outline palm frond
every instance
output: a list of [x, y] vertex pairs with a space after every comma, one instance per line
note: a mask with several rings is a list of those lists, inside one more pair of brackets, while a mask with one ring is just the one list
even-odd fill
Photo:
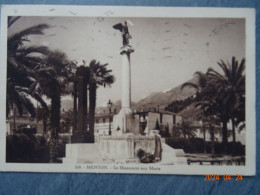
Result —
[[8, 19], [8, 28], [12, 26], [17, 20], [21, 18], [21, 16], [9, 16]]
[[198, 84], [201, 89], [205, 87], [207, 83], [207, 75], [206, 74], [199, 71], [197, 71], [193, 74], [198, 76]]
[[36, 53], [41, 54], [45, 54], [45, 55], [49, 53], [48, 47], [42, 46], [31, 46], [29, 47], [23, 47], [16, 50], [17, 54], [20, 55], [25, 56]]
[[245, 59], [244, 57], [241, 61], [241, 62], [238, 68], [237, 73], [238, 75], [242, 75], [245, 69]]
[[181, 85], [181, 90], [182, 90], [186, 87], [191, 87], [196, 89], [197, 91], [199, 89], [198, 85], [190, 82], [187, 82]]
[[105, 77], [103, 81], [103, 85], [104, 87], [109, 86], [110, 87], [115, 81], [115, 77], [112, 75], [108, 75], [110, 76]]
[[49, 25], [45, 24], [40, 24], [38, 25], [32, 26], [28, 28], [18, 32], [8, 37], [8, 50], [16, 49], [23, 44], [24, 38], [24, 37], [28, 37], [30, 35], [42, 35], [44, 30], [50, 27]]
[[230, 70], [232, 70], [232, 68], [230, 64], [228, 63], [227, 65], [222, 59], [219, 63], [218, 61], [218, 64], [221, 68], [223, 71], [225, 76], [226, 75], [228, 78], [232, 78], [232, 75]]

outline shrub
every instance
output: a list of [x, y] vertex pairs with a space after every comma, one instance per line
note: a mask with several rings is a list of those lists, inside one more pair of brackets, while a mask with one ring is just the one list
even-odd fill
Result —
[[[191, 138], [187, 139], [181, 138], [166, 138], [166, 143], [173, 148], [178, 149], [183, 149], [185, 153], [203, 153], [204, 151], [204, 140], [201, 138]], [[245, 146], [243, 146], [240, 142], [232, 143], [228, 143], [227, 151], [224, 151], [224, 149], [222, 143], [216, 142], [214, 144], [215, 154], [219, 154], [224, 153], [234, 155], [245, 155]], [[206, 142], [206, 151], [207, 153], [211, 153], [211, 142]]]
[[45, 163], [49, 161], [49, 150], [44, 137], [42, 136], [37, 138], [34, 134], [30, 134], [22, 133], [21, 134], [9, 135], [6, 138], [6, 162], [17, 162], [38, 163]]
[[48, 145], [50, 148], [50, 154], [52, 158], [51, 158], [53, 162], [52, 163], [56, 162], [61, 163], [61, 160], [58, 158], [65, 157], [65, 153], [66, 145], [67, 143], [71, 143], [71, 134], [60, 134], [58, 140], [51, 140], [50, 136], [48, 136], [47, 141]]
[[170, 146], [176, 149], [183, 149], [185, 153], [203, 153], [204, 148], [204, 144], [203, 139], [199, 138], [191, 138], [187, 139], [181, 138], [166, 138], [166, 143]]
[[[53, 140], [52, 143], [49, 136], [36, 135], [32, 133], [18, 133], [20, 134], [8, 135], [6, 138], [6, 162], [13, 162], [36, 163], [48, 163], [50, 160], [50, 155], [55, 156], [56, 162], [62, 162], [57, 158], [65, 157], [65, 145], [70, 142], [70, 135], [68, 134], [59, 136], [59, 140]], [[55, 144], [51, 151], [50, 149], [52, 144]]]
[[241, 142], [237, 142], [235, 143], [232, 142], [228, 143], [227, 147], [227, 151], [224, 151], [224, 149], [222, 143], [214, 143], [215, 150], [216, 154], [225, 153], [230, 154], [236, 156], [241, 155], [245, 155], [245, 146], [240, 143]]
[[245, 155], [245, 146], [243, 145], [239, 142], [234, 142], [236, 143], [230, 142], [232, 143], [228, 143], [228, 153], [236, 156], [237, 155]]

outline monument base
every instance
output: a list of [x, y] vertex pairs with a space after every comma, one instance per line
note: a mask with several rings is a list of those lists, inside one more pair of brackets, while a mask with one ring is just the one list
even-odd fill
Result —
[[113, 124], [114, 130], [112, 134], [113, 135], [118, 135], [120, 136], [126, 133], [141, 134], [140, 131], [139, 124], [139, 120], [138, 116], [133, 115], [132, 110], [129, 108], [122, 108], [118, 114], [114, 116], [113, 120]]
[[184, 157], [185, 155], [184, 151], [181, 149], [175, 149], [171, 147], [165, 143], [162, 142], [162, 159], [160, 163], [160, 164], [165, 165], [187, 165], [187, 157]]
[[84, 143], [86, 144], [79, 143], [77, 144], [66, 144], [66, 156], [63, 160], [63, 163], [116, 163], [120, 162], [131, 163], [139, 163], [139, 159], [137, 154], [140, 148], [141, 149], [151, 154], [155, 154], [156, 148], [156, 136], [145, 136], [130, 134], [125, 134], [121, 136], [100, 136], [99, 141], [93, 144]]
[[66, 164], [75, 164], [94, 163], [102, 163], [103, 161], [103, 159], [99, 151], [99, 143], [90, 144], [86, 143], [82, 144], [78, 143], [79, 144], [66, 144], [66, 156], [67, 157], [63, 158], [63, 163]]
[[128, 115], [133, 113], [131, 109], [132, 108], [126, 107], [125, 109], [123, 106], [118, 114], [121, 115]]
[[[84, 143], [72, 144], [66, 144], [66, 157], [62, 159], [64, 164], [78, 164], [82, 163], [91, 164], [91, 163], [96, 164], [126, 163], [141, 163], [138, 157], [138, 153], [139, 149], [141, 149], [148, 153], [153, 154], [159, 159], [155, 164], [168, 165], [183, 165], [187, 164], [187, 158], [183, 156], [186, 154], [180, 149], [176, 149], [172, 148], [163, 142], [163, 139], [156, 135], [148, 135], [144, 136], [131, 134], [126, 134], [119, 136], [100, 136], [99, 141], [93, 144]], [[156, 143], [157, 137], [161, 142], [161, 147], [158, 147], [158, 142]]]

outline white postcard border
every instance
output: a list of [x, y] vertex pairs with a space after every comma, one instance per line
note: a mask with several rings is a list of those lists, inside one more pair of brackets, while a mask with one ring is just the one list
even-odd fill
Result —
[[[126, 164], [122, 165], [118, 164], [76, 164], [67, 165], [63, 164], [43, 164], [21, 163], [5, 163], [5, 157], [6, 133], [4, 130], [6, 125], [2, 125], [0, 136], [0, 167], [0, 171], [47, 172], [78, 172], [101, 173], [126, 173], [149, 174], [180, 174], [191, 175], [218, 174], [222, 175], [227, 174], [236, 175], [234, 174], [255, 175], [256, 167], [256, 131], [255, 108], [255, 56], [255, 10], [247, 8], [194, 8], [172, 7], [141, 7], [87, 6], [68, 6], [22, 5], [1, 5], [1, 47], [0, 60], [1, 66], [0, 79], [1, 83], [0, 88], [1, 93], [0, 104], [0, 124], [6, 124], [5, 117], [6, 79], [7, 31], [7, 15], [18, 16], [68, 16], [72, 17], [76, 16], [115, 17], [165, 17], [188, 18], [246, 18], [246, 122], [247, 126], [246, 139], [246, 166], [211, 166], [181, 165], [133, 164]], [[147, 168], [147, 170], [141, 170], [141, 168]]]

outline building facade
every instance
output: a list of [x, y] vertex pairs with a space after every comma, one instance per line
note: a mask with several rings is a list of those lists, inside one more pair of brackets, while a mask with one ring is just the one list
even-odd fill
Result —
[[[135, 112], [132, 114], [133, 120], [134, 118], [135, 123], [132, 127], [131, 133], [138, 134], [143, 134], [141, 135], [150, 134], [150, 130], [155, 130], [156, 125], [157, 121], [158, 121], [160, 128], [160, 129], [165, 130], [166, 126], [168, 126], [169, 132], [171, 136], [173, 134], [172, 130], [175, 125], [182, 120], [182, 117], [173, 113], [169, 112], [143, 111], [141, 112]], [[116, 135], [118, 130], [120, 130], [114, 123], [114, 119], [115, 113], [111, 113], [113, 114], [102, 114], [96, 115], [95, 120], [95, 135], [109, 135], [109, 125], [111, 130], [112, 135]]]
[[[201, 138], [204, 139], [204, 128], [205, 130], [205, 139], [207, 142], [211, 141], [211, 135], [209, 126], [206, 123], [203, 128], [203, 124], [202, 121], [193, 121], [192, 124], [194, 128], [195, 126], [195, 134], [197, 138]], [[214, 141], [217, 142], [222, 142], [222, 125], [220, 124], [214, 126]], [[245, 138], [246, 130], [244, 129], [241, 131], [238, 130], [238, 128], [235, 129], [236, 142], [240, 142], [243, 145], [245, 145]], [[232, 142], [233, 140], [231, 123], [228, 123], [227, 127], [228, 131], [227, 132], [228, 142]]]
[[8, 117], [6, 117], [6, 133], [9, 134], [14, 134], [17, 132], [21, 131], [23, 127], [35, 128], [36, 130], [35, 134], [42, 134], [44, 133], [43, 130], [44, 129], [42, 121], [37, 121], [36, 119], [32, 119], [29, 113], [25, 110], [22, 115], [19, 115], [15, 108], [13, 112], [12, 110]]

